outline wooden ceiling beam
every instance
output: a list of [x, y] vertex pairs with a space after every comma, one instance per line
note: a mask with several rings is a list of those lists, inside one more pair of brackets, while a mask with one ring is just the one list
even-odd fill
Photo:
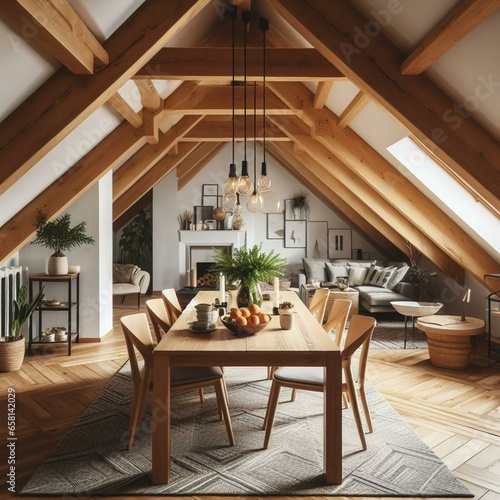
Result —
[[[201, 80], [208, 82], [215, 80], [232, 79], [232, 49], [228, 47], [190, 47], [186, 48], [168, 47], [161, 50], [142, 68], [134, 75], [134, 79]], [[343, 75], [326, 59], [314, 49], [308, 48], [277, 48], [271, 47], [266, 49], [266, 81], [295, 81], [345, 79]], [[262, 55], [262, 48], [249, 47], [247, 51], [247, 81], [262, 81], [263, 70]], [[235, 52], [235, 80], [243, 81], [244, 72], [243, 59], [243, 49], [236, 47]]]
[[135, 112], [125, 99], [117, 92], [110, 97], [107, 102], [126, 120], [133, 126], [137, 128], [141, 127], [143, 122], [142, 117], [139, 113]]
[[143, 107], [152, 111], [155, 111], [163, 107], [163, 101], [155, 87], [153, 83], [150, 79], [136, 80], [135, 82], [139, 90]]
[[[349, 2], [336, 2], [334, 10], [329, 3], [321, 0], [269, 0], [269, 5], [360, 89], [385, 108], [438, 157], [459, 175], [475, 194], [500, 210], [500, 142], [475, 121], [469, 114], [463, 117], [463, 110], [443, 91], [423, 74], [410, 78], [401, 74], [400, 64], [404, 57], [399, 49], [380, 32], [375, 39], [361, 29], [368, 26], [368, 20]], [[494, 90], [486, 78], [481, 77], [479, 89], [474, 97], [483, 101]], [[363, 48], [359, 47], [359, 39], [363, 39]]]
[[[214, 142], [225, 142], [232, 141], [232, 121], [230, 116], [213, 116], [205, 118], [188, 132], [180, 141]], [[266, 117], [266, 142], [281, 141], [287, 141], [289, 140], [283, 132], [278, 129], [269, 121], [269, 117]], [[244, 141], [244, 121], [243, 117], [236, 116], [235, 121], [235, 139], [238, 143]], [[251, 143], [254, 139], [253, 134], [253, 117], [247, 117], [247, 141]], [[263, 129], [258, 124], [257, 133], [257, 141], [263, 140]]]
[[348, 105], [343, 112], [339, 115], [337, 125], [341, 128], [345, 128], [357, 115], [366, 105], [370, 100], [369, 96], [360, 91]]
[[333, 86], [334, 81], [320, 81], [317, 86], [315, 93], [313, 104], [314, 109], [320, 109], [324, 106], [326, 101]]
[[145, 209], [151, 205], [153, 201], [152, 190], [150, 190], [133, 205], [126, 211], [117, 219], [113, 223], [113, 230], [115, 233], [118, 231], [131, 221], [141, 210]]
[[62, 68], [53, 75], [7, 117], [0, 124], [0, 194], [4, 192], [11, 186], [57, 144], [114, 94], [161, 48], [210, 2], [210, 0], [150, 0], [141, 5], [110, 37], [103, 45], [109, 54], [110, 64], [91, 76], [72, 75], [66, 68]]
[[216, 156], [226, 145], [226, 143], [212, 143], [200, 143], [197, 148], [193, 151], [177, 166], [178, 190], [182, 189], [186, 184], [196, 176], [212, 158]]
[[418, 75], [427, 69], [488, 17], [494, 13], [500, 6], [500, 0], [462, 0], [455, 8], [448, 13], [442, 21], [438, 23], [435, 27], [401, 64], [401, 73], [404, 75]]
[[368, 240], [384, 254], [394, 259], [399, 258], [404, 250], [404, 238], [377, 213], [368, 205], [348, 189], [329, 172], [325, 173], [326, 177], [320, 177], [320, 172], [324, 171], [317, 161], [304, 152], [297, 154], [292, 143], [270, 143], [269, 152], [281, 161], [284, 166], [290, 170], [293, 175], [328, 206], [338, 210], [342, 213], [349, 223], [354, 225], [362, 234]]
[[[182, 101], [169, 100], [169, 105], [164, 107], [164, 114], [185, 114], [224, 115], [232, 114], [232, 86], [200, 85], [186, 98]], [[292, 110], [273, 93], [267, 90], [266, 95], [266, 114], [272, 114], [293, 115], [299, 113], [301, 109]], [[244, 115], [245, 104], [243, 87], [235, 87], [235, 115]], [[257, 108], [256, 110], [259, 120], [263, 112], [263, 89], [261, 85], [256, 88], [256, 100]], [[247, 88], [247, 103], [246, 107], [249, 114], [253, 114], [254, 104], [253, 88]]]
[[135, 203], [146, 193], [150, 190], [175, 168], [185, 157], [197, 147], [197, 143], [183, 143], [179, 145], [179, 153], [175, 156], [166, 155], [157, 162], [143, 175], [125, 192], [113, 203], [113, 221], [119, 217], [130, 207]]
[[102, 65], [108, 64], [109, 60], [108, 54], [66, 0], [38, 1], [40, 0], [9, 0], [0, 2], [0, 13], [4, 14], [18, 26], [24, 36], [27, 29], [36, 42], [57, 59], [73, 73], [89, 75], [94, 73], [94, 58]]
[[137, 135], [137, 131], [128, 122], [124, 122], [108, 135], [67, 171], [36, 197], [0, 228], [0, 262], [4, 261], [23, 246], [33, 237], [35, 217], [38, 209], [43, 210], [47, 215], [51, 219], [59, 215], [70, 205], [90, 188], [105, 174], [117, 166], [142, 146], [145, 142], [144, 138]]
[[449, 276], [463, 284], [464, 272], [462, 268], [418, 228], [400, 212], [385, 199], [366, 181], [361, 178], [338, 158], [328, 149], [319, 143], [308, 134], [303, 134], [303, 128], [300, 123], [294, 124], [290, 119], [286, 125], [281, 117], [273, 117], [273, 121], [295, 142], [299, 143], [306, 153], [317, 161], [318, 168], [314, 173], [324, 182], [328, 183], [327, 179], [333, 177], [384, 219], [398, 234], [398, 239], [394, 235], [391, 241], [403, 251], [405, 247], [401, 248], [401, 242], [403, 238], [409, 241]]
[[137, 183], [139, 179], [149, 171], [156, 163], [162, 159], [175, 144], [204, 117], [201, 116], [191, 116], [183, 118], [166, 132], [160, 136], [157, 144], [148, 144], [144, 146], [130, 158], [113, 173], [113, 202], [115, 202]]
[[[304, 104], [303, 117], [307, 124], [314, 126], [316, 141], [324, 146], [398, 210], [415, 226], [453, 259], [478, 279], [482, 280], [484, 275], [494, 269], [500, 270], [500, 265], [456, 223], [441, 210], [416, 187], [386, 160], [349, 128], [342, 129], [337, 126], [337, 116], [328, 109], [314, 110], [312, 106], [313, 95], [304, 85], [292, 83], [273, 83], [268, 86], [278, 94], [284, 102], [301, 100]], [[276, 125], [281, 119], [286, 124], [283, 117], [269, 117]]]

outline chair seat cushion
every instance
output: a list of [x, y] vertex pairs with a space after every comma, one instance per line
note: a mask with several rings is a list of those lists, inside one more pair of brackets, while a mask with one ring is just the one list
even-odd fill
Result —
[[274, 378], [279, 381], [286, 382], [290, 382], [308, 384], [322, 386], [323, 384], [323, 375], [324, 371], [323, 367], [279, 367], [274, 374]]
[[123, 295], [137, 293], [141, 292], [139, 286], [129, 283], [117, 283], [113, 284], [113, 295]]
[[213, 379], [217, 379], [222, 378], [223, 374], [220, 367], [174, 367], [171, 372], [172, 376], [172, 386], [203, 381]]

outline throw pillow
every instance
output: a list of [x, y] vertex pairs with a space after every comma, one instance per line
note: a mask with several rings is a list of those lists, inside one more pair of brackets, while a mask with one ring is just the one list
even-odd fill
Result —
[[327, 281], [327, 277], [325, 267], [325, 260], [316, 259], [312, 259], [302, 258], [303, 266], [306, 276], [306, 282], [310, 283], [313, 281], [322, 282]]
[[387, 267], [385, 268], [374, 265], [372, 265], [368, 271], [367, 275], [364, 282], [365, 285], [371, 285], [378, 286], [386, 288], [390, 280], [396, 269], [395, 267]]
[[328, 262], [325, 265], [329, 278], [328, 281], [332, 282], [336, 282], [338, 277], [343, 277], [347, 278], [349, 274], [347, 265], [338, 265]]
[[132, 264], [113, 264], [113, 283], [129, 283], [133, 274], [139, 269], [136, 265]]
[[394, 273], [388, 283], [387, 288], [392, 289], [400, 282], [404, 279], [407, 273], [410, 268], [406, 262], [396, 263], [397, 262], [392, 263], [392, 262], [388, 264], [396, 268]]
[[369, 269], [371, 266], [376, 264], [376, 260], [361, 260], [357, 261], [351, 261], [349, 262], [349, 266], [354, 267], [359, 267]]
[[366, 277], [368, 273], [369, 269], [365, 267], [360, 267], [354, 266], [349, 268], [349, 278], [348, 282], [349, 286], [359, 286], [364, 284]]

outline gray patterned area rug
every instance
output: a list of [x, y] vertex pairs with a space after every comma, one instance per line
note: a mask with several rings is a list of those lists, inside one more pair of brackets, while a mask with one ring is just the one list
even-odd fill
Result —
[[362, 451], [351, 409], [343, 410], [343, 484], [336, 486], [326, 486], [322, 472], [322, 394], [300, 391], [294, 404], [289, 402], [290, 392], [283, 389], [268, 450], [262, 450], [264, 433], [261, 429], [270, 388], [265, 368], [226, 368], [225, 375], [228, 384], [230, 408], [236, 443], [234, 447], [229, 446], [224, 424], [219, 420], [214, 392], [207, 389], [204, 404], [200, 403], [197, 391], [174, 394], [172, 402], [172, 482], [168, 485], [153, 485], [151, 479], [150, 404], [131, 451], [126, 451], [129, 419], [133, 390], [129, 367], [127, 363], [112, 379], [97, 398], [30, 479], [19, 494], [24, 495], [78, 496], [103, 495], [137, 496], [142, 495], [301, 495], [447, 497], [472, 496], [443, 463], [418, 437], [373, 387], [368, 389], [368, 397], [373, 416], [375, 432], [367, 435], [368, 451]]
[[[381, 349], [404, 349], [404, 321], [391, 321], [377, 320], [377, 326], [374, 332], [371, 343], [370, 348]], [[426, 334], [416, 328], [413, 331], [410, 320], [408, 323], [406, 339], [406, 349], [428, 349]]]

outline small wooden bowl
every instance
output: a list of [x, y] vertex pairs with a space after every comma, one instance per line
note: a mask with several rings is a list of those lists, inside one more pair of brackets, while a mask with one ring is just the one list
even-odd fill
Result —
[[240, 337], [244, 337], [253, 335], [263, 330], [267, 327], [270, 322], [265, 323], [261, 323], [257, 325], [241, 325], [231, 322], [230, 316], [225, 316], [221, 317], [221, 321], [225, 327], [231, 331], [235, 335]]

